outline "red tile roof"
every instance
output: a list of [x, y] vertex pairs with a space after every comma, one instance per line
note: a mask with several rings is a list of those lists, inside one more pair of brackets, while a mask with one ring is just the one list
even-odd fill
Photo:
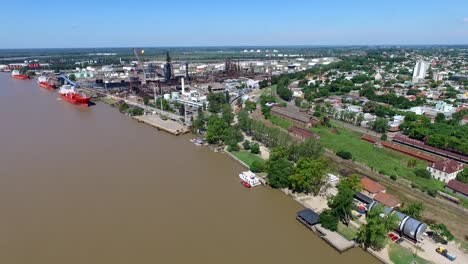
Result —
[[458, 171], [463, 170], [464, 166], [465, 165], [461, 163], [450, 159], [447, 159], [440, 162], [432, 163], [431, 168], [450, 174]]
[[377, 201], [388, 207], [392, 208], [401, 204], [401, 201], [393, 195], [385, 193], [379, 193], [373, 198]]
[[382, 185], [377, 182], [373, 181], [368, 178], [365, 177], [361, 179], [361, 183], [363, 187], [363, 189], [369, 192], [370, 193], [375, 194], [384, 191], [386, 188]]
[[461, 193], [465, 195], [468, 195], [468, 184], [466, 184], [457, 180], [450, 180], [447, 185], [447, 187], [457, 192]]

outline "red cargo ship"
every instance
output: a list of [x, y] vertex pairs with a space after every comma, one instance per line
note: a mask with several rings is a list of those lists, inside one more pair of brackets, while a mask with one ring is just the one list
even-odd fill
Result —
[[56, 89], [57, 87], [56, 85], [50, 82], [50, 78], [49, 78], [45, 76], [40, 76], [38, 79], [38, 83], [41, 87], [52, 90]]
[[31, 78], [28, 75], [22, 74], [17, 70], [13, 70], [11, 73], [11, 76], [16, 79], [21, 80], [28, 80]]
[[64, 85], [60, 87], [59, 93], [62, 98], [67, 101], [73, 104], [87, 106], [89, 106], [90, 98], [90, 97], [85, 96], [75, 91], [74, 86], [68, 85]]

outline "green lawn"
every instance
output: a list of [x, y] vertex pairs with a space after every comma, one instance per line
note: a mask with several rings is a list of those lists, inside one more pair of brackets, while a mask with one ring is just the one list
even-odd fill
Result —
[[338, 233], [339, 233], [347, 239], [349, 240], [353, 240], [356, 238], [358, 231], [359, 230], [355, 227], [351, 225], [347, 226], [345, 225], [340, 221], [338, 224]]
[[409, 264], [415, 261], [415, 263], [420, 264], [429, 264], [430, 262], [418, 256], [415, 257], [413, 253], [411, 250], [404, 247], [395, 243], [391, 242], [389, 246], [389, 256], [391, 261], [395, 264]]
[[285, 129], [287, 129], [292, 126], [293, 126], [293, 122], [276, 116], [271, 115], [273, 116], [270, 116], [269, 120], [274, 124]]
[[253, 154], [247, 151], [246, 151], [240, 150], [242, 151], [235, 151], [231, 152], [233, 155], [245, 163], [250, 167], [254, 161], [258, 160], [260, 161], [264, 161], [259, 155]]
[[351, 152], [354, 161], [365, 164], [369, 167], [383, 174], [391, 176], [392, 175], [405, 178], [422, 188], [429, 188], [443, 190], [443, 183], [433, 179], [426, 179], [419, 177], [414, 174], [414, 169], [419, 168], [425, 169], [427, 167], [428, 163], [422, 160], [417, 160], [416, 168], [408, 168], [407, 163], [412, 157], [406, 155], [386, 148], [377, 148], [372, 144], [361, 139], [361, 134], [357, 133], [336, 125], [339, 133], [333, 134], [332, 128], [322, 127], [312, 128], [311, 130], [321, 135], [320, 140], [325, 147], [336, 152], [342, 150]]

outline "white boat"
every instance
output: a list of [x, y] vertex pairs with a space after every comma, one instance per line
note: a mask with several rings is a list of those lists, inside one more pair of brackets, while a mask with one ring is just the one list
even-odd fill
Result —
[[239, 174], [239, 178], [241, 179], [241, 183], [246, 187], [249, 188], [257, 186], [261, 184], [261, 183], [258, 177], [253, 172], [249, 171], [246, 171]]

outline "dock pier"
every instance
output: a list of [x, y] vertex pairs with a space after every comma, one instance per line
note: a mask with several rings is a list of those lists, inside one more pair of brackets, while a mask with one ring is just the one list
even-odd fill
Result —
[[142, 122], [159, 129], [165, 131], [174, 135], [179, 135], [184, 134], [189, 132], [190, 130], [188, 127], [183, 125], [178, 122], [167, 119], [167, 120], [162, 119], [159, 115], [153, 114], [155, 115], [150, 115], [136, 116], [132, 117], [137, 121]]

